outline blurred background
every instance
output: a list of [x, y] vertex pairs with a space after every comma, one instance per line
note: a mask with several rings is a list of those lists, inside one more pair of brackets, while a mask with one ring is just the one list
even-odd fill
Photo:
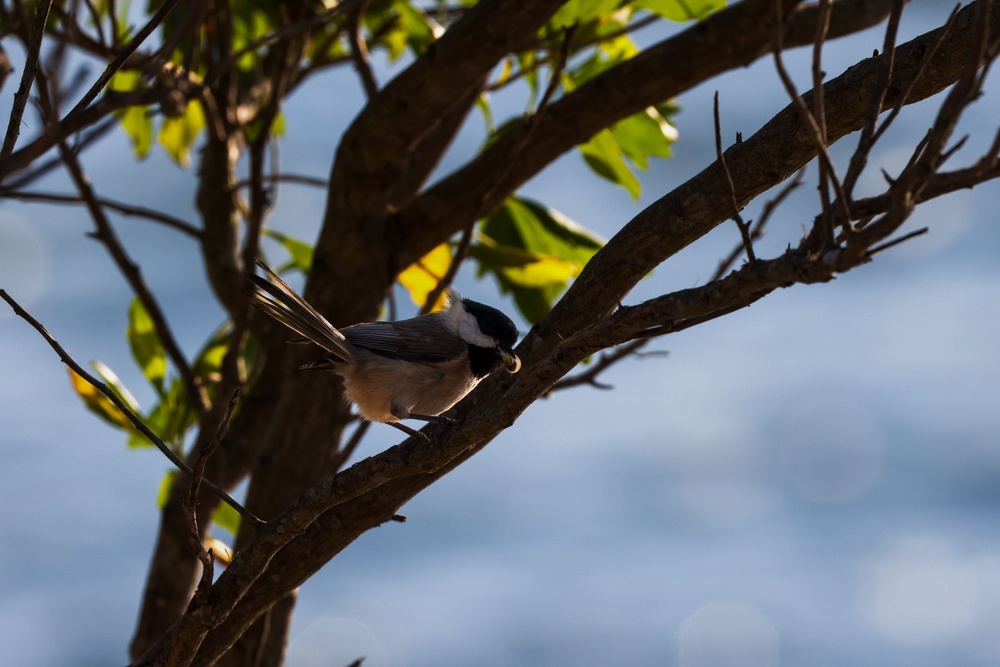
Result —
[[[1000, 270], [1000, 182], [922, 205], [904, 231], [929, 225], [930, 231], [829, 284], [785, 289], [742, 311], [651, 344], [669, 355], [628, 359], [601, 376], [614, 390], [576, 387], [540, 401], [487, 449], [402, 509], [409, 522], [371, 530], [302, 588], [287, 664], [295, 667], [344, 665], [364, 655], [366, 667], [493, 665], [794, 666], [1000, 664]], [[65, 369], [43, 339], [4, 305], [0, 310], [0, 641], [7, 665], [124, 665], [158, 521], [156, 491], [169, 463], [155, 450], [128, 451], [124, 437], [87, 412], [71, 388]], [[81, 363], [100, 358], [146, 406], [153, 398], [123, 338], [131, 293], [99, 244], [85, 236], [93, 224], [82, 208], [18, 204], [0, 202], [0, 285], [32, 312]], [[748, 136], [788, 103], [770, 59], [683, 94], [674, 155], [643, 172], [640, 200], [595, 178], [575, 152], [564, 157], [521, 190], [605, 236], [714, 160], [711, 95], [720, 90], [724, 137]], [[116, 227], [165, 309], [186, 352], [195, 352], [223, 317], [207, 287], [194, 241], [155, 224], [116, 217]], [[287, 107], [281, 169], [326, 178], [339, 134], [359, 108], [363, 96], [354, 73], [346, 68], [306, 87]], [[138, 167], [124, 133], [115, 131], [82, 157], [100, 195], [160, 209], [194, 222], [194, 178], [156, 150]], [[636, 288], [627, 303], [705, 282], [740, 237], [729, 222], [660, 267]], [[879, 191], [879, 167], [896, 174], [932, 120], [941, 96], [906, 110], [877, 152], [861, 194]], [[769, 258], [798, 240], [818, 210], [813, 172], [773, 220], [757, 254]], [[298, 238], [314, 239], [323, 210], [323, 190], [284, 184], [270, 226]], [[995, 76], [982, 100], [966, 114], [961, 129], [973, 137], [949, 166], [964, 165], [982, 153], [996, 131], [1000, 81]], [[882, 27], [829, 44], [823, 67], [833, 76], [882, 46]], [[943, 24], [952, 6], [933, 0], [913, 0], [904, 13], [900, 42]], [[457, 282], [462, 294], [514, 311], [494, 285], [464, 271]], [[482, 119], [473, 116], [440, 172], [447, 172], [479, 147]], [[357, 455], [375, 454], [399, 439], [393, 428], [373, 427]], [[24, 54], [10, 49], [16, 71], [0, 93], [0, 118], [7, 118]], [[809, 53], [799, 49], [786, 59], [802, 88], [808, 85]], [[73, 192], [70, 181], [58, 171], [37, 185], [41, 190]], [[498, 118], [521, 112], [524, 98], [498, 96]], [[849, 136], [833, 152], [842, 171], [856, 139]], [[648, 44], [680, 27], [660, 26], [637, 38]], [[22, 134], [28, 138], [39, 128], [29, 107]], [[766, 196], [752, 203], [743, 217], [757, 218]], [[383, 61], [376, 69], [384, 83], [391, 70]]]

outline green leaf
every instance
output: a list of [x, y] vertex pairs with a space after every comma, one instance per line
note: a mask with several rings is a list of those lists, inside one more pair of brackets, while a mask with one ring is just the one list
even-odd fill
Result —
[[573, 264], [579, 271], [597, 250], [604, 245], [604, 240], [562, 214], [535, 201], [515, 195], [507, 200], [502, 208], [485, 222], [482, 228], [483, 233], [501, 243], [541, 255], [551, 256]]
[[206, 346], [199, 354], [192, 368], [195, 375], [206, 380], [210, 383], [216, 382], [221, 371], [222, 365], [229, 348], [228, 335], [225, 339], [219, 342], [211, 341]]
[[667, 158], [671, 156], [671, 144], [677, 140], [677, 130], [653, 107], [648, 107], [645, 111], [627, 118], [613, 125], [610, 129], [611, 134], [627, 158], [640, 169], [648, 169], [648, 157]]
[[504, 292], [513, 294], [520, 311], [533, 324], [547, 314], [555, 300], [604, 242], [596, 235], [557, 212], [537, 202], [519, 197], [510, 197], [502, 208], [483, 222], [475, 244], [470, 249], [470, 255], [478, 264], [478, 274], [493, 273]]
[[640, 183], [626, 162], [623, 151], [609, 130], [605, 129], [594, 135], [587, 143], [580, 146], [581, 152], [586, 162], [596, 174], [608, 180], [623, 187], [631, 194], [633, 198], [638, 199], [641, 189]]
[[602, 15], [612, 12], [621, 4], [621, 0], [571, 0], [560, 8], [550, 20], [549, 25], [556, 28], [567, 28], [577, 24], [581, 24], [596, 19]]
[[711, 14], [724, 8], [726, 0], [638, 0], [632, 4], [635, 8], [647, 9], [669, 20], [680, 22], [695, 20], [702, 20]]
[[404, 0], [399, 0], [374, 8], [366, 13], [365, 24], [369, 33], [368, 45], [370, 49], [383, 48], [387, 50], [390, 62], [398, 60], [408, 48], [416, 55], [421, 55], [426, 49], [442, 32], [441, 27], [425, 13], [414, 7], [411, 3]]
[[160, 143], [175, 162], [182, 167], [188, 167], [191, 162], [191, 148], [205, 126], [205, 118], [200, 102], [192, 99], [186, 106], [184, 113], [174, 118], [167, 118], [161, 127], [158, 137]]
[[164, 382], [167, 368], [166, 355], [162, 344], [153, 322], [141, 301], [136, 297], [132, 302], [129, 309], [129, 321], [126, 335], [130, 345], [133, 357], [146, 377], [161, 396], [164, 390]]
[[262, 233], [280, 243], [290, 255], [291, 267], [297, 269], [307, 275], [311, 269], [314, 248], [305, 242], [286, 235], [273, 229], [265, 228]]
[[[159, 436], [165, 443], [169, 444], [167, 439], [164, 435], [166, 431], [167, 416], [163, 409], [162, 401], [154, 406], [149, 413], [142, 416], [142, 420], [151, 431]], [[126, 442], [127, 446], [132, 449], [142, 449], [152, 447], [153, 444], [145, 435], [138, 431], [133, 431], [129, 436]]]
[[212, 517], [212, 521], [215, 525], [224, 529], [233, 535], [237, 535], [239, 531], [241, 521], [241, 517], [238, 512], [225, 502], [221, 502], [214, 512]]
[[169, 470], [161, 480], [157, 490], [156, 503], [157, 509], [163, 509], [169, 499], [172, 486], [177, 475], [177, 470]]
[[[166, 444], [179, 454], [182, 450], [185, 435], [197, 422], [197, 414], [191, 406], [183, 383], [180, 378], [174, 378], [158, 403], [142, 418], [147, 426]], [[128, 440], [128, 447], [141, 448], [148, 447], [151, 443], [140, 433], [134, 433]]]
[[[266, 3], [252, 2], [234, 2], [230, 11], [231, 39], [231, 47], [233, 53], [239, 52], [246, 48], [249, 44], [272, 32], [278, 27], [268, 14], [266, 10]], [[258, 66], [261, 55], [256, 51], [249, 51], [240, 57], [236, 66], [243, 71], [250, 71]]]
[[528, 251], [523, 249], [498, 243], [484, 235], [480, 235], [479, 242], [470, 248], [470, 255], [480, 263], [481, 267], [491, 270], [503, 275], [513, 285], [531, 288], [546, 287], [554, 284], [562, 286], [579, 272], [574, 264], [558, 258]]
[[[151, 150], [153, 135], [153, 122], [147, 106], [134, 106], [116, 111], [115, 114], [131, 142], [136, 157], [140, 159], [145, 158]], [[138, 89], [141, 82], [141, 73], [133, 70], [123, 70], [118, 72], [112, 77], [109, 88], [115, 91], [130, 92]]]

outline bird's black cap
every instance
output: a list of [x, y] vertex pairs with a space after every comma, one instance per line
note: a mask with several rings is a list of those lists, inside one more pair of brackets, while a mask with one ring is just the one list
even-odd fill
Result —
[[476, 318], [481, 332], [486, 335], [495, 338], [501, 343], [511, 348], [517, 343], [518, 331], [512, 320], [500, 311], [494, 308], [469, 299], [463, 299], [462, 303], [465, 310]]

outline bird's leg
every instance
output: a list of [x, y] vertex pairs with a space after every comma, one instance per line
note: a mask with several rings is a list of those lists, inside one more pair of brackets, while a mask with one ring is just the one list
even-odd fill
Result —
[[403, 432], [412, 437], [420, 439], [426, 442], [429, 441], [429, 437], [425, 434], [415, 430], [405, 425], [398, 422], [385, 422], [389, 425]]
[[408, 418], [446, 425], [457, 423], [455, 419], [439, 415], [425, 415], [412, 413], [408, 413]]

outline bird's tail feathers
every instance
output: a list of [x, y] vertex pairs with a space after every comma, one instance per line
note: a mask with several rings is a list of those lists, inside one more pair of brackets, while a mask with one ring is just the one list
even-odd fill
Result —
[[258, 259], [257, 263], [264, 271], [270, 279], [254, 274], [248, 274], [249, 282], [246, 288], [248, 298], [252, 305], [292, 330], [305, 337], [347, 363], [353, 360], [353, 347], [338, 329], [331, 324], [268, 267]]

